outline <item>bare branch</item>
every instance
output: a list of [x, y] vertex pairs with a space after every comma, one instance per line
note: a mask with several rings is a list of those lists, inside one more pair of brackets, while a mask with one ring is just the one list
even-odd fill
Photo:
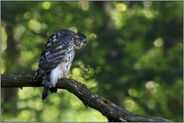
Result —
[[[114, 104], [108, 100], [91, 92], [85, 85], [70, 78], [64, 78], [60, 80], [59, 80], [57, 84], [56, 83], [56, 88], [63, 89], [65, 89], [77, 96], [84, 104], [85, 105], [95, 109], [102, 113], [105, 117], [106, 116], [109, 121], [115, 121], [124, 122], [128, 121], [137, 122], [167, 122], [171, 121], [166, 119], [150, 116], [146, 116], [134, 114], [125, 110], [122, 108]], [[41, 80], [36, 81], [38, 82], [33, 81], [33, 75], [29, 74], [2, 74], [1, 77], [1, 87], [11, 87], [9, 88], [18, 87], [20, 88], [25, 87], [41, 87], [43, 86]]]

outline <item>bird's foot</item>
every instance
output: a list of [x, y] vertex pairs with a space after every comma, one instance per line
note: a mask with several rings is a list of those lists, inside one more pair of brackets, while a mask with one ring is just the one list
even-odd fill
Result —
[[48, 90], [52, 93], [56, 93], [57, 92], [57, 88], [56, 87], [52, 87]]

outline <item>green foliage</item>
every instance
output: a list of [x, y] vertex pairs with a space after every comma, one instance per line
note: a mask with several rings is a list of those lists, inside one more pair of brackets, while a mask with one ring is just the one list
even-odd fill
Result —
[[[68, 76], [71, 76], [78, 81], [82, 82], [94, 92], [110, 100], [114, 103], [121, 106], [134, 113], [161, 117], [176, 121], [183, 121], [183, 98], [183, 89], [182, 91], [183, 81], [182, 73], [183, 67], [183, 60], [182, 56], [183, 44], [183, 27], [183, 6], [182, 2], [153, 2], [149, 1], [145, 2], [95, 2], [91, 1], [79, 2], [63, 2], [65, 1], [49, 2], [42, 1], [36, 2], [18, 2], [2, 1], [2, 24], [1, 28], [2, 36], [2, 46], [1, 73], [33, 73], [36, 71], [41, 50], [51, 34], [62, 29], [69, 29], [82, 32], [87, 35], [87, 44], [85, 48], [77, 53]], [[102, 114], [95, 110], [90, 108], [86, 108], [79, 99], [70, 93], [64, 90], [59, 90], [57, 93], [49, 94], [48, 99], [43, 103], [41, 99], [42, 88], [24, 88], [18, 90], [15, 99], [9, 100], [5, 99], [7, 95], [13, 95], [10, 90], [2, 92], [2, 121], [82, 121], [108, 121]]]

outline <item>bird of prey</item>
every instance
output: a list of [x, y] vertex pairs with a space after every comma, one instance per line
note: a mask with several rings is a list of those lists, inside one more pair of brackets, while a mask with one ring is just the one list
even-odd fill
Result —
[[38, 70], [36, 72], [34, 76], [34, 80], [36, 80], [41, 77], [44, 79], [42, 81], [44, 85], [44, 89], [42, 95], [42, 100], [45, 101], [47, 97], [49, 89], [55, 86], [58, 80], [66, 76], [69, 71], [73, 60], [75, 55], [75, 51], [84, 47], [85, 47], [86, 43], [86, 36], [83, 34], [79, 32], [75, 32], [70, 30], [63, 30], [59, 31], [50, 36], [47, 43], [46, 43], [44, 48], [41, 53], [39, 62], [38, 66]]

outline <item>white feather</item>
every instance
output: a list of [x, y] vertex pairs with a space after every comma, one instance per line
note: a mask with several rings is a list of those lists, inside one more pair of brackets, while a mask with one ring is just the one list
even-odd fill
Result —
[[63, 78], [63, 71], [58, 67], [56, 67], [56, 68], [52, 70], [50, 75], [51, 83], [51, 87], [55, 87], [56, 84], [58, 80], [59, 79]]
[[50, 75], [51, 83], [51, 87], [55, 87], [56, 84], [58, 80], [66, 76], [70, 69], [72, 61], [73, 61], [75, 51], [71, 51], [70, 53], [65, 56], [65, 58], [67, 61], [68, 62], [63, 61], [54, 69], [52, 70]]

